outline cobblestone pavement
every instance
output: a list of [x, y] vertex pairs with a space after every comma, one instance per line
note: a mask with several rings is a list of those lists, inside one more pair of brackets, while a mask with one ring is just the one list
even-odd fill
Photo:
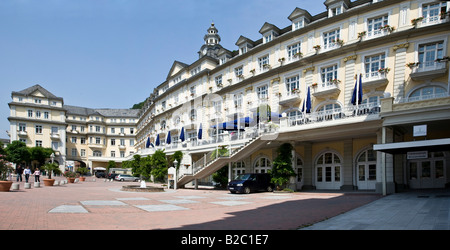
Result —
[[246, 230], [263, 229], [267, 230], [288, 229], [296, 229], [322, 221], [380, 199], [381, 195], [362, 193], [317, 192], [273, 193], [231, 194], [224, 190], [213, 190], [207, 189], [195, 190], [189, 189], [167, 190], [163, 192], [137, 192], [121, 191], [121, 187], [131, 183], [109, 182], [91, 177], [84, 182], [49, 187], [41, 185], [38, 189], [32, 184], [30, 189], [24, 189], [24, 182], [20, 182], [20, 189], [8, 192], [0, 192], [0, 230], [70, 230], [74, 229], [87, 230], [104, 230], [179, 229], [210, 230], [230, 230], [237, 229]]

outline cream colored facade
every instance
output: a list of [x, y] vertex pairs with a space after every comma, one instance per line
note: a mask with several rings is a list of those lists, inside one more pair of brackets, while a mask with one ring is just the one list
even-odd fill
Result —
[[92, 172], [99, 168], [105, 168], [110, 160], [115, 161], [119, 168], [122, 161], [135, 152], [134, 148], [137, 117], [137, 111], [124, 109], [94, 109], [65, 105], [62, 97], [57, 97], [39, 85], [35, 85], [19, 92], [12, 92], [12, 100], [9, 104], [10, 108], [10, 133], [10, 141], [20, 140], [30, 147], [39, 146], [51, 148], [56, 152], [54, 160], [59, 163], [61, 169], [72, 167], [87, 166]]
[[[254, 41], [242, 35], [236, 43], [237, 48], [233, 51], [221, 47], [217, 28], [212, 24], [205, 36], [205, 43], [199, 51], [199, 59], [190, 65], [175, 61], [167, 76], [167, 80], [154, 89], [145, 106], [140, 112], [137, 127], [137, 152], [143, 155], [152, 154], [156, 148], [164, 148], [167, 154], [181, 149], [185, 154], [180, 172], [179, 185], [195, 184], [223, 166], [228, 164], [230, 176], [244, 172], [268, 172], [276, 155], [276, 148], [283, 143], [291, 143], [295, 149], [293, 166], [298, 174], [291, 184], [295, 189], [348, 189], [371, 190], [381, 193], [391, 193], [404, 188], [420, 188], [443, 187], [450, 182], [450, 154], [448, 146], [438, 146], [437, 140], [449, 138], [450, 134], [444, 127], [450, 123], [448, 56], [450, 47], [449, 3], [444, 1], [403, 1], [399, 0], [379, 1], [325, 1], [326, 11], [311, 17], [307, 10], [296, 8], [288, 17], [293, 25], [283, 28], [266, 22], [260, 30], [261, 39]], [[210, 153], [220, 146], [231, 149], [231, 156], [212, 161]], [[271, 120], [256, 121], [258, 110], [270, 106]], [[410, 142], [411, 146], [395, 152], [389, 150], [387, 143]], [[416, 125], [428, 125], [427, 136], [414, 137], [412, 132]], [[423, 158], [410, 160], [408, 152], [427, 151]], [[309, 90], [311, 103], [311, 112], [302, 111]], [[414, 140], [426, 140], [428, 144], [422, 147], [415, 147]], [[155, 145], [158, 135], [161, 145], [147, 148], [147, 139]], [[352, 100], [359, 89], [361, 81], [362, 97]], [[186, 139], [183, 143], [179, 140], [183, 128]], [[170, 131], [171, 143], [165, 143]], [[202, 139], [197, 138], [201, 125]], [[244, 124], [247, 116], [252, 124]], [[217, 130], [217, 125], [228, 126]]]

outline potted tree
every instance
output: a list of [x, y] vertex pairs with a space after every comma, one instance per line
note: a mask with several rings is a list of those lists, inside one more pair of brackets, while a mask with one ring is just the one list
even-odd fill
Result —
[[277, 149], [278, 155], [275, 159], [273, 163], [273, 167], [270, 173], [272, 175], [271, 182], [275, 184], [278, 191], [286, 189], [291, 177], [295, 176], [295, 172], [292, 167], [292, 154], [293, 146], [289, 143], [284, 143]]
[[0, 192], [8, 192], [10, 189], [13, 182], [9, 180], [7, 180], [7, 176], [13, 171], [14, 171], [13, 167], [11, 166], [9, 162], [8, 162], [2, 158], [4, 156], [0, 155]]
[[63, 175], [63, 176], [67, 178], [68, 183], [74, 183], [76, 177], [76, 173], [71, 171], [65, 171]]
[[48, 175], [48, 178], [43, 180], [45, 186], [53, 186], [55, 180], [53, 179], [52, 178], [52, 174], [61, 174], [61, 170], [59, 169], [59, 165], [56, 163], [48, 163], [44, 165], [43, 169], [47, 171]]
[[85, 181], [86, 176], [85, 178], [84, 176], [88, 171], [86, 167], [81, 167], [77, 169], [77, 172], [80, 174], [79, 179], [81, 181]]

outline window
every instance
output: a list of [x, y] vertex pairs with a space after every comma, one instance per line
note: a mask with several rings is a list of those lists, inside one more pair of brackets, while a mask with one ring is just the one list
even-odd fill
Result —
[[95, 151], [93, 151], [93, 156], [96, 157], [101, 157], [102, 156], [102, 152], [97, 150]]
[[239, 66], [241, 67], [238, 67], [234, 69], [236, 78], [240, 79], [241, 78], [243, 77], [243, 66]]
[[193, 122], [194, 121], [197, 119], [197, 113], [195, 109], [191, 109], [190, 114], [190, 118]]
[[271, 32], [265, 36], [264, 37], [264, 43], [267, 43], [273, 40], [274, 36], [274, 34], [275, 33]]
[[19, 123], [19, 126], [18, 131], [24, 131], [25, 133], [26, 129], [26, 124], [22, 123]]
[[270, 67], [269, 62], [269, 55], [268, 55], [258, 58], [259, 70], [261, 71], [263, 71], [269, 68], [267, 67]]
[[318, 111], [321, 112], [329, 112], [340, 111], [341, 107], [339, 104], [335, 103], [336, 104], [328, 104], [321, 107]]
[[254, 164], [254, 169], [255, 173], [267, 173], [272, 168], [271, 163], [269, 159], [265, 157], [260, 157], [262, 158], [257, 159]]
[[111, 128], [111, 133], [114, 134], [115, 134], [115, 128]]
[[238, 93], [240, 94], [234, 94], [233, 98], [234, 106], [235, 108], [239, 108], [242, 107], [242, 94]]
[[388, 15], [384, 15], [384, 16], [368, 19], [368, 30], [367, 35], [368, 37], [372, 37], [386, 34], [384, 29], [382, 29], [380, 28], [388, 24]]
[[80, 155], [81, 157], [85, 157], [86, 155], [86, 150], [85, 149], [81, 149], [80, 151]]
[[95, 138], [96, 142], [94, 143], [98, 144], [101, 144], [101, 138], [99, 137], [97, 137]]
[[42, 125], [36, 125], [35, 128], [35, 133], [38, 134], [42, 134]]
[[365, 78], [378, 78], [380, 74], [379, 69], [384, 69], [385, 67], [385, 53], [377, 55], [369, 56], [365, 57], [364, 62]]
[[222, 87], [223, 86], [222, 83], [222, 75], [218, 75], [220, 76], [215, 77], [215, 82], [217, 87]]
[[191, 76], [193, 76], [199, 73], [201, 69], [201, 67], [199, 66], [195, 68], [190, 71]]
[[111, 141], [111, 146], [114, 146], [115, 144], [115, 139], [111, 139], [110, 143]]
[[120, 139], [120, 146], [125, 146], [125, 139]]
[[419, 45], [418, 54], [419, 63], [418, 70], [420, 71], [424, 71], [437, 69], [444, 68], [445, 66], [445, 62], [437, 62], [434, 60], [438, 59], [442, 59], [444, 55], [443, 56], [443, 51], [444, 47], [442, 41], [438, 42], [436, 42], [425, 44]]
[[41, 99], [36, 99], [33, 101], [37, 104], [41, 104]]
[[161, 124], [161, 128], [163, 131], [166, 127], [166, 121], [162, 121]]
[[446, 12], [447, 10], [447, 3], [442, 1], [443, 2], [432, 3], [428, 4], [424, 4], [422, 7], [422, 17], [423, 15], [422, 25], [427, 24], [432, 24], [439, 23], [441, 20], [440, 13], [442, 12]]
[[40, 118], [41, 116], [41, 112], [40, 111], [36, 111], [36, 118]]
[[42, 141], [40, 140], [36, 140], [35, 145], [37, 147], [42, 147]]
[[268, 99], [268, 86], [266, 85], [262, 85], [264, 86], [257, 87], [257, 93], [258, 99]]
[[338, 15], [342, 13], [342, 6], [338, 6], [338, 7], [330, 9], [329, 17], [330, 15], [330, 17]]
[[296, 59], [298, 59], [300, 57], [301, 43], [298, 43], [291, 45], [287, 47], [288, 56], [288, 60], [290, 61]]
[[33, 117], [33, 110], [28, 110], [28, 117], [31, 118]]
[[78, 156], [77, 155], [77, 149], [76, 148], [72, 148], [71, 151], [71, 155], [74, 157]]
[[296, 93], [299, 89], [299, 76], [297, 75], [298, 76], [290, 77], [286, 78], [286, 85], [287, 95], [290, 95]]
[[86, 138], [82, 137], [80, 139], [80, 143], [83, 144], [87, 143], [86, 142]]
[[130, 134], [134, 134], [134, 128], [130, 128]]
[[44, 112], [44, 119], [49, 119], [49, 112]]
[[335, 84], [335, 79], [336, 81], [338, 76], [337, 73], [337, 64], [330, 66], [321, 68], [321, 73], [322, 87], [325, 87], [330, 86]]
[[77, 141], [77, 137], [72, 137], [71, 140], [72, 143], [76, 143]]
[[418, 89], [412, 92], [407, 100], [412, 101], [424, 100], [426, 99], [437, 98], [446, 96], [446, 91], [443, 87], [437, 86], [427, 86]]
[[129, 142], [130, 146], [134, 146], [134, 139], [129, 139]]
[[212, 101], [212, 104], [214, 111], [215, 114], [220, 114], [222, 109], [221, 110], [222, 105], [222, 101], [220, 100], [218, 101]]
[[101, 132], [100, 126], [95, 126], [95, 132]]
[[165, 109], [166, 107], [166, 101], [162, 101], [161, 104], [162, 109]]
[[293, 30], [296, 30], [301, 28], [304, 27], [304, 18], [300, 18], [302, 19], [296, 20], [292, 23]]
[[323, 33], [323, 39], [324, 49], [330, 49], [337, 48], [337, 40], [340, 39], [340, 29], [337, 29], [332, 31]]
[[120, 151], [120, 157], [123, 158], [125, 157], [125, 151]]

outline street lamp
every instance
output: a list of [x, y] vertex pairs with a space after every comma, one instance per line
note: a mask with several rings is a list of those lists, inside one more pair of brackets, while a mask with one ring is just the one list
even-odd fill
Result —
[[175, 165], [173, 166], [175, 170], [174, 173], [174, 178], [173, 176], [174, 180], [174, 190], [178, 189], [177, 188], [177, 170], [176, 170], [178, 163], [179, 162], [175, 159], [173, 163]]
[[52, 164], [54, 163], [55, 154], [53, 152], [50, 156]]

